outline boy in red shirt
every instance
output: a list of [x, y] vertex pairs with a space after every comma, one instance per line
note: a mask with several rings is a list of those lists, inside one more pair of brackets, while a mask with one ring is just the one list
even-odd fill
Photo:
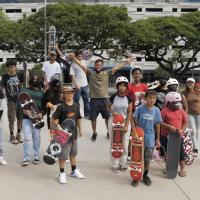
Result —
[[127, 95], [131, 98], [133, 103], [131, 104], [133, 105], [132, 108], [133, 112], [134, 112], [137, 106], [144, 103], [144, 99], [145, 93], [148, 89], [148, 86], [146, 84], [142, 83], [141, 82], [141, 81], [143, 77], [143, 72], [141, 68], [139, 67], [134, 67], [132, 71], [133, 83], [128, 85], [128, 90]]
[[[161, 128], [161, 143], [167, 151], [167, 137], [170, 131], [175, 133], [178, 129], [178, 133], [182, 136], [183, 133], [187, 125], [187, 115], [185, 111], [181, 108], [181, 103], [182, 99], [180, 94], [176, 92], [170, 92], [166, 95], [166, 99], [167, 106], [162, 109], [161, 114], [163, 121], [167, 126]], [[179, 176], [183, 177], [186, 176], [185, 165], [185, 154], [183, 146], [183, 140], [181, 137], [180, 153], [179, 162], [181, 171], [179, 172]]]

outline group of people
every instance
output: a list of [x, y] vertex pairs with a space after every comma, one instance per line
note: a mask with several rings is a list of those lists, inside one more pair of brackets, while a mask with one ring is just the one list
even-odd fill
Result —
[[[76, 122], [77, 127], [70, 140], [65, 146], [62, 154], [58, 157], [59, 161], [59, 182], [65, 184], [67, 180], [64, 168], [65, 162], [69, 158], [71, 165], [71, 176], [77, 178], [82, 179], [86, 177], [77, 169], [77, 154], [78, 150], [77, 141], [79, 135], [81, 137], [83, 132], [81, 124], [80, 103], [80, 97], [82, 96], [84, 104], [84, 117], [91, 121], [92, 132], [91, 139], [94, 143], [97, 138], [97, 116], [101, 114], [107, 129], [107, 137], [112, 142], [113, 133], [112, 130], [112, 120], [115, 115], [123, 115], [125, 121], [123, 131], [123, 143], [124, 149], [122, 159], [116, 160], [111, 157], [112, 169], [114, 173], [127, 170], [127, 161], [130, 157], [129, 144], [129, 136], [137, 137], [134, 127], [139, 125], [144, 131], [144, 168], [143, 181], [145, 185], [150, 186], [152, 181], [149, 176], [150, 162], [153, 150], [156, 145], [158, 147], [163, 146], [167, 151], [167, 146], [168, 134], [177, 132], [182, 135], [186, 127], [192, 128], [193, 151], [198, 155], [198, 137], [200, 125], [200, 84], [193, 78], [188, 78], [186, 84], [186, 89], [180, 94], [178, 90], [179, 84], [176, 79], [160, 80], [158, 85], [153, 90], [146, 84], [141, 82], [143, 77], [143, 70], [139, 67], [135, 67], [131, 70], [133, 81], [131, 84], [126, 77], [121, 76], [116, 79], [116, 93], [109, 97], [108, 91], [109, 81], [109, 77], [113, 75], [119, 70], [133, 62], [132, 58], [108, 70], [103, 70], [103, 60], [97, 59], [94, 63], [94, 70], [88, 68], [83, 59], [83, 53], [80, 51], [63, 56], [57, 46], [55, 51], [50, 52], [48, 61], [43, 64], [43, 78], [33, 74], [30, 77], [28, 88], [23, 88], [17, 73], [16, 62], [12, 60], [7, 61], [6, 66], [8, 70], [6, 74], [2, 76], [2, 86], [5, 90], [7, 101], [8, 118], [10, 134], [10, 142], [13, 144], [23, 143], [23, 157], [22, 166], [29, 166], [33, 152], [33, 164], [40, 164], [40, 129], [33, 127], [31, 112], [23, 110], [18, 100], [18, 96], [20, 92], [26, 92], [31, 96], [39, 111], [38, 118], [47, 114], [47, 123], [48, 129], [59, 127], [65, 119], [70, 118]], [[58, 53], [64, 61], [70, 62], [70, 74], [72, 77], [72, 86], [66, 86], [62, 87], [62, 80], [60, 64], [56, 62], [56, 57]], [[186, 176], [183, 142], [181, 142], [180, 157], [180, 170], [179, 175], [182, 177]], [[0, 164], [5, 165], [7, 164], [3, 156], [2, 140], [2, 125], [1, 123], [0, 134]], [[14, 122], [17, 117], [17, 135], [14, 131]], [[1, 88], [0, 93], [1, 102], [4, 97], [4, 93]], [[136, 187], [139, 183], [133, 179], [132, 186]], [[0, 106], [0, 118], [2, 119], [3, 110]], [[44, 83], [44, 87], [40, 88], [42, 83]], [[21, 134], [21, 128], [23, 131], [23, 138]], [[31, 141], [33, 145], [33, 150], [31, 147]]]

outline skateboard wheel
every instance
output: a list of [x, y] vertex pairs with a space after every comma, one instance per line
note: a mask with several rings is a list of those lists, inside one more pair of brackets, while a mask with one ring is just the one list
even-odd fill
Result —
[[130, 135], [129, 140], [132, 140], [132, 136], [131, 137]]
[[111, 148], [111, 152], [114, 152], [113, 148], [112, 150]]

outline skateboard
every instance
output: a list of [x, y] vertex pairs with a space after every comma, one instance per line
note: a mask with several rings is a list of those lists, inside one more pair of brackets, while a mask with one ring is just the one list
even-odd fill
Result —
[[170, 179], [174, 179], [177, 175], [179, 160], [180, 152], [180, 148], [181, 140], [180, 136], [178, 132], [174, 133], [169, 133], [168, 138], [167, 149], [166, 166], [166, 173], [168, 178]]
[[193, 162], [195, 158], [195, 154], [193, 152], [193, 145], [192, 141], [191, 136], [192, 129], [188, 129], [188, 128], [184, 131], [183, 138], [183, 145], [185, 152], [185, 162], [187, 165], [191, 165]]
[[133, 136], [129, 139], [131, 139], [131, 160], [129, 169], [130, 171], [130, 176], [131, 176], [133, 180], [137, 181], [141, 180], [143, 174], [144, 164], [144, 133], [143, 129], [139, 127], [135, 127], [134, 129], [135, 135], [138, 137], [133, 137]]
[[52, 139], [48, 147], [44, 156], [43, 157], [44, 162], [49, 165], [53, 165], [57, 160], [58, 159], [57, 157], [62, 154], [63, 149], [64, 145], [68, 142], [74, 131], [75, 131], [76, 125], [75, 121], [71, 119], [65, 119], [62, 124], [61, 127], [61, 129], [52, 129], [51, 131]]
[[123, 136], [124, 132], [123, 134], [124, 123], [124, 119], [123, 115], [117, 115], [113, 117], [112, 129], [113, 133], [111, 149], [112, 156], [113, 158], [118, 160], [119, 159], [120, 159], [123, 153]]
[[31, 97], [28, 93], [24, 92], [21, 92], [18, 96], [19, 101], [22, 109], [24, 110], [22, 111], [31, 111], [30, 117], [32, 121], [33, 125], [33, 127], [37, 129], [42, 129], [40, 128], [44, 127], [44, 121], [42, 117], [38, 117], [39, 112], [38, 109], [33, 101]]

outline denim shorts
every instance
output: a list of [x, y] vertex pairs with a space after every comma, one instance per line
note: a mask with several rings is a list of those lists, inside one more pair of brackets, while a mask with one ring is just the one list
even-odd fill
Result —
[[91, 120], [95, 120], [98, 116], [100, 112], [102, 116], [102, 118], [107, 119], [109, 119], [110, 115], [110, 113], [108, 111], [108, 99], [106, 98], [91, 98], [90, 103], [90, 118]]

